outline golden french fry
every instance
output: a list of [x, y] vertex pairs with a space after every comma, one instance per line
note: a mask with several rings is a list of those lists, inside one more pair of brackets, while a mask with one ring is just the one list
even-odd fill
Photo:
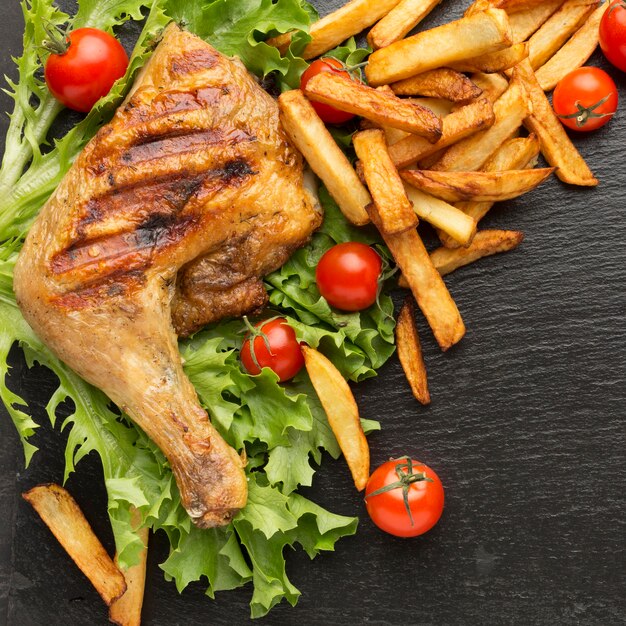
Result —
[[451, 63], [502, 49], [511, 45], [511, 35], [506, 12], [495, 9], [489, 10], [472, 15], [420, 33], [375, 51], [370, 57], [366, 72], [369, 83], [374, 86], [395, 82], [437, 67], [447, 66]]
[[278, 101], [283, 127], [296, 146], [304, 156], [312, 169], [323, 182], [343, 213], [350, 222], [357, 225], [363, 225], [370, 222], [365, 208], [371, 201], [371, 196], [359, 180], [351, 164], [336, 143], [310, 103], [298, 89], [281, 94]]
[[470, 79], [460, 72], [447, 68], [440, 68], [422, 73], [390, 85], [396, 95], [411, 96], [418, 95], [445, 99], [455, 102], [467, 102], [478, 98], [482, 92]]
[[[138, 563], [123, 572], [127, 587], [123, 595], [114, 601], [109, 608], [109, 620], [119, 626], [140, 626], [145, 584], [147, 559], [147, 550], [149, 531], [148, 527], [140, 527], [137, 533], [145, 547], [140, 554]], [[133, 508], [131, 518], [131, 522], [135, 528], [141, 525], [141, 517], [138, 511]], [[116, 554], [115, 564], [118, 565]]]
[[473, 83], [482, 90], [482, 97], [493, 103], [508, 89], [509, 82], [503, 75], [496, 73], [490, 73], [476, 72], [470, 78]]
[[366, 118], [379, 124], [406, 131], [424, 137], [434, 143], [441, 137], [442, 131], [441, 119], [430, 110], [399, 98], [392, 94], [371, 88], [346, 76], [329, 72], [323, 72], [310, 79], [306, 86], [305, 93], [308, 98]]
[[450, 147], [440, 161], [434, 165], [433, 169], [443, 171], [477, 171], [489, 157], [508, 139], [516, 132], [531, 110], [531, 104], [522, 82], [515, 72], [507, 90], [493, 105], [495, 121], [491, 127], [457, 143]]
[[527, 10], [543, 3], [546, 0], [491, 0], [490, 4], [496, 8], [502, 9], [510, 13]]
[[494, 202], [512, 199], [529, 192], [534, 189], [543, 182], [553, 173], [555, 168], [542, 168], [540, 169], [523, 169], [491, 172], [477, 171], [464, 172], [454, 171], [404, 170], [400, 173], [403, 180], [426, 193], [449, 202], [474, 201]]
[[[513, 138], [504, 143], [483, 166], [482, 171], [493, 172], [534, 167], [540, 148], [538, 138], [532, 134], [526, 137]], [[494, 204], [493, 202], [486, 202], [471, 201], [457, 203], [455, 207], [473, 219], [476, 224], [484, 217]], [[440, 228], [437, 232], [443, 245], [448, 248], [459, 248], [459, 242]]]
[[512, 68], [522, 60], [528, 56], [528, 44], [524, 43], [518, 43], [502, 50], [471, 58], [450, 64], [450, 67], [461, 72], [480, 72], [491, 73], [500, 72]]
[[476, 223], [473, 218], [448, 203], [408, 184], [404, 184], [407, 196], [412, 203], [415, 211], [419, 218], [429, 223], [436, 228], [449, 235], [455, 241], [462, 245], [467, 245], [473, 237], [476, 231]]
[[364, 176], [380, 217], [381, 228], [386, 233], [398, 233], [417, 227], [418, 220], [412, 206], [405, 193], [402, 182], [388, 152], [383, 130], [371, 129], [356, 133], [353, 138], [353, 142], [356, 153], [360, 160]]
[[493, 8], [492, 3], [488, 0], [476, 0], [470, 4], [470, 6], [464, 11], [464, 16], [470, 16], [480, 12]]
[[74, 562], [90, 581], [105, 603], [109, 606], [126, 591], [126, 583], [123, 575], [114, 563], [94, 533], [74, 499], [63, 487], [55, 484], [41, 484], [22, 494], [23, 499], [29, 502]]
[[413, 298], [410, 296], [405, 299], [398, 316], [396, 328], [396, 342], [399, 359], [414, 396], [421, 404], [426, 405], [430, 404], [431, 400], [428, 388], [427, 373], [420, 342], [414, 317], [414, 311]]
[[442, 276], [448, 274], [461, 267], [472, 263], [481, 258], [514, 249], [523, 241], [523, 233], [516, 231], [494, 230], [482, 230], [477, 232], [471, 244], [467, 247], [461, 247], [454, 249], [443, 247], [435, 249], [430, 255], [433, 263]]
[[556, 54], [536, 71], [536, 78], [544, 91], [551, 91], [561, 79], [571, 72], [585, 64], [596, 48], [599, 40], [599, 24], [610, 3], [609, 0], [597, 8], [582, 26]]
[[524, 122], [529, 131], [535, 133], [539, 139], [541, 146], [541, 150], [546, 160], [550, 165], [558, 168], [556, 172], [559, 179], [567, 183], [584, 186], [596, 186], [598, 182], [582, 157], [575, 148], [557, 117], [536, 78], [529, 61], [525, 59], [516, 69], [531, 99], [533, 112]]
[[[359, 33], [381, 19], [398, 4], [401, 0], [352, 0], [337, 10], [327, 15], [311, 25], [309, 33], [312, 39], [305, 49], [302, 55], [305, 60], [314, 58], [334, 48], [350, 37]], [[267, 40], [268, 44], [278, 48], [284, 54], [291, 42], [291, 32]]]
[[529, 58], [532, 68], [536, 69], [546, 63], [563, 45], [569, 38], [587, 19], [597, 7], [597, 0], [567, 0], [533, 35], [529, 41]]
[[442, 137], [437, 143], [431, 144], [426, 139], [412, 135], [390, 146], [389, 153], [394, 164], [400, 168], [420, 160], [439, 151], [492, 125], [495, 119], [493, 105], [486, 98], [481, 98], [452, 112], [442, 120]]
[[440, 347], [445, 351], [458, 342], [465, 335], [465, 327], [455, 303], [441, 277], [433, 265], [426, 249], [416, 229], [411, 229], [399, 234], [385, 234], [381, 227], [380, 218], [376, 206], [373, 202], [367, 209], [372, 221], [379, 229], [387, 246], [408, 282], [418, 305], [426, 318]]
[[514, 43], [520, 43], [525, 41], [532, 35], [564, 4], [565, 0], [545, 0], [537, 5], [509, 15], [509, 19]]
[[402, 0], [371, 29], [367, 37], [368, 42], [373, 49], [383, 48], [401, 39], [423, 20], [441, 0]]
[[326, 414], [331, 428], [343, 453], [353, 478], [356, 488], [360, 491], [364, 489], [368, 480], [370, 460], [369, 447], [361, 425], [358, 408], [349, 386], [341, 374], [329, 359], [316, 350], [308, 346], [301, 346], [305, 362], [305, 367]]

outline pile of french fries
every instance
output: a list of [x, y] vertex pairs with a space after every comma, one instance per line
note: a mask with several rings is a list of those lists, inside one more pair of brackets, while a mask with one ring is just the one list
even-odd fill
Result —
[[[283, 127], [329, 191], [348, 220], [359, 226], [371, 222], [377, 227], [402, 273], [398, 284], [412, 292], [399, 313], [396, 335], [399, 358], [414, 396], [422, 405], [430, 403], [427, 376], [413, 311], [413, 300], [417, 303], [442, 350], [448, 350], [465, 335], [464, 322], [441, 276], [486, 256], [515, 249], [523, 239], [521, 231], [479, 230], [479, 222], [496, 202], [515, 198], [536, 188], [554, 172], [565, 183], [594, 187], [598, 182], [564, 130], [546, 96], [564, 76], [584, 64], [598, 45], [598, 25], [610, 2], [593, 0], [475, 0], [461, 18], [406, 37], [441, 0], [353, 0], [313, 25], [305, 59], [316, 58], [369, 26], [368, 41], [374, 50], [365, 69], [367, 84], [353, 81], [349, 74], [320, 73], [308, 82], [305, 91], [293, 90], [280, 95], [279, 103]], [[358, 490], [364, 487], [369, 469], [369, 451], [359, 424], [358, 410], [348, 386], [339, 385], [340, 374], [311, 350], [305, 349], [306, 366], [346, 458]], [[358, 161], [353, 167], [309, 102], [318, 101], [361, 116], [361, 130], [352, 137]], [[429, 253], [417, 230], [419, 219], [433, 225], [442, 245]], [[269, 42], [285, 51], [291, 38], [288, 33]], [[540, 152], [550, 167], [536, 167]]]
[[[416, 301], [442, 350], [448, 350], [464, 336], [465, 325], [442, 277], [480, 258], [515, 249], [523, 239], [521, 231], [479, 230], [477, 226], [495, 202], [515, 198], [534, 189], [554, 172], [564, 183], [594, 187], [598, 182], [568, 137], [545, 95], [567, 74], [585, 63], [598, 44], [598, 24], [609, 3], [595, 0], [475, 0], [462, 18], [405, 38], [442, 0], [353, 0], [311, 26], [311, 40], [303, 54], [309, 60], [319, 56], [372, 25], [367, 39], [374, 50], [365, 71], [368, 86], [348, 77], [324, 72], [309, 81], [305, 93], [297, 89], [280, 95], [279, 104], [283, 126], [351, 223], [360, 226], [372, 222], [379, 230], [402, 273], [398, 284], [412, 291], [399, 312], [396, 331], [399, 358], [415, 398], [424, 405], [430, 403], [426, 371], [414, 315]], [[109, 606], [110, 620], [122, 626], [139, 626], [144, 588], [148, 531], [139, 530], [146, 547], [137, 566], [123, 573], [105, 551], [72, 497], [62, 488], [53, 484], [38, 486], [23, 494]], [[351, 389], [331, 361], [312, 347], [302, 347], [306, 367], [359, 491], [365, 488], [369, 475], [369, 449]], [[359, 160], [354, 168], [310, 103], [310, 99], [361, 116], [362, 130], [353, 136], [353, 145]], [[420, 219], [433, 225], [443, 245], [429, 253], [416, 229]], [[290, 45], [290, 33], [268, 41], [283, 51]], [[550, 167], [535, 168], [540, 151]]]

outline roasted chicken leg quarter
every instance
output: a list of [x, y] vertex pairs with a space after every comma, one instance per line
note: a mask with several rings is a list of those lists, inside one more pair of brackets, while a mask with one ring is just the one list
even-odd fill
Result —
[[227, 524], [247, 500], [247, 486], [241, 456], [222, 439], [208, 418], [182, 368], [175, 335], [191, 333], [209, 321], [242, 314], [263, 307], [267, 297], [260, 278], [283, 264], [291, 252], [305, 243], [322, 219], [318, 203], [304, 182], [303, 161], [282, 130], [276, 104], [237, 60], [229, 59], [198, 38], [171, 24], [123, 105], [81, 153], [37, 219], [26, 240], [15, 269], [14, 286], [20, 308], [32, 328], [61, 359], [92, 384], [98, 386], [142, 428], [164, 452], [176, 477], [184, 507], [197, 525], [207, 527]]

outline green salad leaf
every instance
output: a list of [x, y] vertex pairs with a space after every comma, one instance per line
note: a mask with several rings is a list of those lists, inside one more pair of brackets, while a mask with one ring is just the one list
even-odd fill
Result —
[[[340, 450], [306, 372], [284, 385], [270, 369], [252, 377], [244, 371], [238, 356], [246, 331], [242, 321], [223, 321], [205, 329], [179, 344], [186, 372], [217, 429], [230, 444], [247, 452], [248, 503], [228, 527], [208, 530], [195, 528], [181, 505], [177, 486], [166, 459], [145, 433], [119, 412], [102, 392], [85, 382], [52, 354], [27, 325], [16, 304], [12, 286], [14, 264], [30, 224], [83, 147], [111, 117], [153, 49], [161, 30], [174, 18], [227, 54], [238, 56], [260, 77], [275, 73], [282, 87], [295, 86], [306, 64], [298, 55], [309, 40], [306, 30], [318, 14], [303, 0], [79, 0], [74, 17], [60, 11], [51, 0], [22, 0], [25, 23], [23, 55], [16, 60], [19, 78], [9, 85], [14, 104], [0, 175], [0, 396], [22, 442], [27, 466], [32, 461], [36, 448], [29, 440], [39, 426], [29, 414], [27, 401], [9, 388], [9, 351], [16, 342], [23, 349], [28, 366], [39, 363], [55, 373], [59, 385], [46, 407], [51, 425], [66, 432], [65, 478], [92, 452], [100, 457], [108, 498], [108, 510], [121, 566], [133, 565], [143, 547], [132, 521], [135, 509], [141, 514], [141, 524], [166, 534], [172, 548], [161, 568], [181, 592], [190, 583], [203, 580], [209, 596], [252, 582], [251, 616], [262, 616], [283, 599], [294, 605], [300, 593], [286, 575], [285, 548], [300, 546], [313, 559], [321, 550], [333, 550], [338, 539], [356, 532], [357, 519], [334, 514], [297, 493], [300, 486], [310, 486], [324, 453], [338, 459]], [[348, 224], [324, 188], [319, 194], [327, 216], [320, 231], [281, 268], [265, 279], [272, 307], [288, 318], [299, 338], [327, 353], [345, 377], [355, 381], [371, 377], [393, 352], [393, 305], [388, 295], [381, 293], [377, 305], [362, 313], [343, 314], [330, 309], [315, 286], [315, 266], [321, 255], [335, 243], [354, 240], [377, 246], [381, 243], [373, 229], [357, 229]], [[142, 26], [127, 73], [86, 117], [60, 138], [52, 138], [61, 107], [50, 95], [41, 79], [43, 24], [98, 27], [110, 31], [130, 20]], [[266, 37], [296, 30], [289, 50], [282, 58], [276, 49], [263, 42]], [[350, 64], [361, 61], [367, 53], [350, 41], [333, 53]], [[362, 420], [367, 433], [380, 427], [376, 422]]]

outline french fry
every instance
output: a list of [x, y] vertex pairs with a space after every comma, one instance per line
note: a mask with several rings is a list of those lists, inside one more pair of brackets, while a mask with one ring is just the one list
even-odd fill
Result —
[[383, 131], [378, 129], [371, 129], [356, 133], [353, 138], [354, 148], [363, 168], [364, 176], [380, 217], [379, 222], [384, 233], [389, 234], [399, 233], [417, 227], [418, 220], [412, 206], [405, 193], [402, 182], [388, 152]]
[[368, 42], [373, 49], [382, 48], [400, 40], [424, 19], [434, 8], [442, 0], [402, 0], [371, 29], [367, 37]]
[[492, 73], [504, 71], [513, 67], [528, 56], [528, 44], [524, 43], [518, 43], [499, 51], [467, 59], [450, 64], [450, 67], [461, 72], [479, 72]]
[[372, 203], [367, 209], [371, 220], [379, 229], [387, 246], [408, 282], [419, 307], [427, 320], [440, 347], [445, 351], [458, 342], [465, 335], [465, 327], [455, 303], [441, 277], [433, 265], [426, 249], [416, 229], [411, 229], [399, 234], [389, 235], [382, 230], [380, 220], [376, 205]]
[[525, 169], [489, 172], [473, 171], [469, 172], [416, 170], [402, 170], [401, 176], [405, 182], [426, 193], [449, 202], [473, 201], [488, 202], [494, 202], [512, 199], [529, 192], [534, 189], [543, 182], [553, 173], [555, 168], [543, 168], [539, 169]]
[[373, 89], [359, 82], [353, 81], [349, 77], [329, 72], [323, 72], [310, 79], [306, 86], [305, 93], [308, 98], [366, 118], [379, 124], [406, 131], [424, 137], [434, 143], [441, 137], [442, 131], [441, 119], [430, 110], [379, 90]]
[[414, 396], [421, 404], [426, 405], [430, 404], [431, 400], [428, 388], [427, 373], [420, 342], [414, 318], [414, 310], [413, 299], [410, 295], [405, 300], [398, 315], [396, 327], [396, 342], [399, 359]]
[[569, 38], [586, 20], [593, 12], [597, 6], [597, 0], [567, 0], [533, 35], [529, 41], [529, 58], [532, 68], [536, 69], [546, 63], [563, 45]]
[[546, 0], [491, 0], [490, 4], [496, 8], [502, 9], [510, 13], [514, 13], [518, 11], [528, 10], [543, 3]]
[[453, 102], [467, 102], [478, 98], [483, 91], [463, 74], [448, 68], [441, 68], [422, 73], [391, 85], [395, 95], [412, 96], [416, 95], [447, 99]]
[[313, 348], [306, 346], [301, 346], [305, 362], [305, 367], [326, 414], [331, 428], [343, 453], [353, 478], [356, 488], [360, 491], [364, 489], [368, 480], [370, 460], [369, 447], [361, 425], [358, 408], [349, 386], [341, 374], [329, 359]]
[[467, 247], [462, 247], [455, 249], [451, 249], [444, 247], [437, 248], [431, 254], [431, 260], [438, 271], [444, 276], [461, 267], [472, 263], [484, 257], [515, 249], [524, 239], [523, 233], [517, 231], [495, 230], [482, 230], [477, 232], [471, 244]]
[[324, 183], [342, 212], [351, 223], [362, 226], [370, 221], [365, 208], [371, 201], [371, 196], [359, 180], [351, 164], [336, 143], [310, 103], [299, 90], [284, 92], [278, 99], [282, 124], [286, 132], [306, 159], [312, 169]]
[[493, 106], [486, 98], [481, 98], [456, 110], [442, 120], [442, 137], [437, 143], [431, 144], [426, 139], [415, 136], [410, 136], [390, 146], [389, 151], [390, 156], [395, 165], [400, 168], [420, 160], [437, 152], [492, 125], [495, 119]]
[[511, 45], [511, 35], [506, 12], [495, 9], [488, 10], [420, 33], [375, 51], [370, 57], [366, 72], [369, 83], [374, 86], [400, 81], [414, 75], [458, 61], [503, 49]]
[[[470, 264], [482, 258], [515, 249], [524, 239], [523, 233], [518, 231], [494, 230], [482, 230], [477, 232], [471, 244], [467, 247], [462, 247], [455, 249], [451, 249], [444, 247], [437, 248], [429, 255], [433, 264], [442, 277], [460, 268]], [[397, 282], [400, 288], [410, 288], [407, 280], [402, 274]]]
[[536, 134], [541, 144], [541, 150], [546, 160], [550, 165], [558, 168], [556, 172], [559, 179], [567, 183], [583, 186], [596, 186], [598, 182], [582, 157], [575, 148], [553, 110], [544, 92], [536, 78], [529, 61], [525, 60], [517, 68], [518, 74], [523, 82], [532, 102], [533, 113], [525, 119], [524, 123], [528, 130]]
[[[526, 137], [513, 138], [504, 143], [483, 166], [482, 171], [493, 172], [534, 167], [540, 148], [538, 138], [532, 134]], [[486, 215], [493, 205], [493, 202], [484, 202], [471, 201], [456, 203], [456, 208], [472, 218], [476, 224]], [[459, 242], [442, 229], [438, 229], [437, 233], [443, 245], [448, 248], [459, 248]]]
[[[311, 37], [311, 41], [306, 47], [302, 55], [305, 60], [314, 58], [334, 48], [350, 37], [359, 33], [378, 21], [396, 6], [401, 0], [352, 0], [337, 10], [327, 15], [311, 25], [309, 33]], [[287, 33], [267, 40], [268, 44], [278, 48], [284, 54], [291, 43], [292, 33]]]
[[510, 26], [514, 43], [520, 43], [525, 41], [530, 37], [564, 4], [565, 0], [545, 0], [537, 5], [509, 15]]
[[496, 73], [490, 73], [476, 72], [470, 77], [472, 82], [481, 89], [483, 98], [487, 98], [493, 104], [508, 88], [509, 82], [503, 75]]
[[512, 136], [519, 128], [532, 109], [529, 99], [523, 84], [515, 72], [514, 76], [506, 92], [498, 99], [494, 105], [495, 122], [489, 129], [476, 134], [455, 144], [448, 149], [442, 159], [434, 165], [433, 169], [441, 171], [477, 171], [489, 157], [498, 149], [501, 144]]
[[[123, 572], [127, 587], [123, 595], [114, 601], [109, 608], [109, 617], [110, 621], [121, 626], [140, 626], [145, 584], [147, 559], [147, 550], [149, 531], [148, 527], [140, 527], [137, 533], [145, 547], [140, 554], [138, 563]], [[141, 517], [138, 511], [133, 508], [131, 514], [131, 523], [135, 528], [141, 525]], [[117, 556], [114, 562], [118, 565]]]
[[598, 45], [599, 35], [599, 24], [610, 3], [608, 0], [595, 10], [584, 24], [558, 52], [548, 61], [536, 71], [536, 78], [544, 91], [551, 91], [561, 79], [571, 72], [585, 64]]
[[405, 191], [418, 217], [444, 232], [461, 245], [467, 245], [473, 237], [476, 231], [476, 223], [473, 218], [448, 203], [405, 183]]
[[55, 484], [41, 484], [22, 494], [23, 499], [29, 502], [74, 562], [85, 575], [108, 606], [126, 591], [126, 583], [123, 575], [114, 563], [94, 533], [74, 499], [63, 487]]

